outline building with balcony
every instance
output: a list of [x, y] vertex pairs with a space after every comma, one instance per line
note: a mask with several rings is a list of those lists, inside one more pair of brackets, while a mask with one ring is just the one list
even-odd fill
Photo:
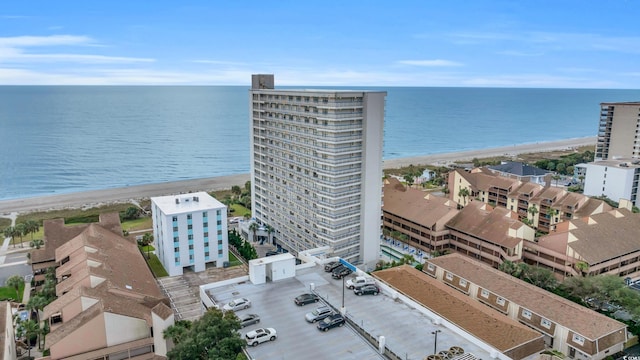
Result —
[[[621, 201], [622, 207], [606, 212], [568, 221], [559, 225], [555, 232], [540, 238], [537, 243], [525, 243], [524, 259], [527, 263], [548, 268], [561, 277], [584, 275], [596, 275], [603, 274], [614, 275], [636, 279], [640, 277], [640, 243], [637, 236], [640, 231], [640, 214], [630, 212], [631, 205], [629, 201]], [[576, 264], [582, 263], [581, 270]]]
[[[80, 226], [84, 229], [65, 241], [58, 237], [57, 247], [52, 251], [55, 255], [56, 299], [43, 309], [43, 320], [49, 323], [50, 333], [46, 336], [45, 345], [51, 354], [43, 359], [155, 359], [166, 356], [168, 344], [162, 335], [162, 331], [174, 323], [174, 316], [168, 299], [164, 296], [136, 244], [132, 241], [123, 237], [117, 213], [100, 215], [100, 222]], [[46, 234], [49, 227], [45, 226], [45, 238], [53, 234]], [[60, 230], [60, 226], [53, 226], [54, 231]], [[55, 243], [46, 243], [45, 246], [51, 246]]]
[[405, 187], [396, 179], [385, 179], [383, 214], [383, 231], [386, 236], [396, 236], [424, 253], [454, 251], [480, 260], [495, 267], [507, 260], [517, 262], [521, 260], [524, 241], [534, 241], [535, 230], [520, 221], [515, 212], [502, 208], [495, 208], [485, 203], [477, 201], [472, 202], [459, 211], [458, 204], [447, 198], [426, 194], [419, 190]]
[[259, 224], [273, 227], [272, 241], [293, 253], [312, 248], [330, 246], [335, 256], [339, 256], [350, 262], [373, 267], [378, 258], [380, 233], [383, 126], [386, 92], [368, 91], [275, 89], [273, 75], [253, 75], [250, 94], [251, 178], [253, 216]]
[[[549, 181], [545, 186], [524, 180], [501, 176], [484, 168], [478, 168], [468, 171], [457, 169], [450, 172], [448, 181], [449, 197], [463, 205], [473, 201], [479, 201], [493, 206], [504, 207], [517, 213], [520, 220], [525, 222], [539, 231], [547, 233], [553, 231], [557, 224], [563, 221], [608, 211], [612, 208], [601, 200], [591, 198], [585, 195], [571, 192], [559, 187], [551, 187]], [[466, 193], [461, 189], [465, 189]]]
[[498, 314], [503, 314], [541, 334], [547, 347], [561, 352], [571, 359], [603, 359], [622, 351], [627, 340], [626, 325], [589, 309], [474, 260], [459, 254], [451, 254], [428, 260], [423, 271], [436, 279], [494, 310]]
[[636, 159], [640, 158], [640, 102], [613, 102], [611, 103], [601, 103], [600, 117], [597, 142], [595, 154], [595, 161], [606, 160], [613, 160], [619, 158], [631, 158]]
[[228, 262], [228, 253], [227, 210], [226, 206], [205, 192], [196, 192], [187, 194], [156, 197], [151, 197], [154, 238], [154, 242], [158, 258], [170, 276], [181, 275], [184, 268], [197, 272], [204, 271], [207, 266], [223, 267], [225, 262]]
[[0, 301], [0, 359], [5, 360], [15, 360], [17, 357], [17, 352], [12, 310], [10, 301]]
[[605, 196], [615, 201], [622, 199], [630, 200], [634, 206], [640, 207], [640, 200], [638, 196], [638, 188], [640, 177], [640, 159], [612, 159], [592, 162], [583, 165], [586, 169], [586, 175], [584, 185], [584, 194], [591, 196]]

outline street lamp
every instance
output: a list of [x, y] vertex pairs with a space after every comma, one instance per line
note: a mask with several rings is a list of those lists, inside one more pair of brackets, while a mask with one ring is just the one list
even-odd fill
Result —
[[344, 315], [345, 304], [344, 306], [345, 292], [345, 277], [347, 276], [343, 276], [342, 278], [343, 282], [342, 287], [342, 305], [341, 310]]
[[441, 330], [434, 330], [436, 331], [432, 331], [431, 334], [435, 335], [434, 344], [434, 350], [433, 354], [437, 354], [437, 337], [439, 332], [440, 334]]

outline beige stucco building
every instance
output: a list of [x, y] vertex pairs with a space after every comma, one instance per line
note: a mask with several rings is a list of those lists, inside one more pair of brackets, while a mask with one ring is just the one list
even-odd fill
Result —
[[174, 323], [174, 315], [168, 300], [161, 291], [137, 246], [134, 242], [123, 237], [118, 214], [101, 214], [99, 223], [83, 225], [81, 232], [71, 231], [72, 237], [64, 239], [64, 222], [45, 222], [45, 238], [57, 238], [55, 242], [45, 243], [45, 247], [57, 245], [54, 250], [57, 298], [43, 309], [43, 320], [49, 322], [50, 332], [46, 337], [45, 347], [50, 350], [50, 355], [44, 359], [153, 359], [165, 357], [167, 349], [167, 342], [162, 335], [163, 330]]

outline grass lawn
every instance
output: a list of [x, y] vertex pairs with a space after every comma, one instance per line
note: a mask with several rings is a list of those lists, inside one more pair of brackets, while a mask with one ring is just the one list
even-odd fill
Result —
[[230, 250], [229, 252], [229, 266], [237, 266], [242, 264], [242, 262], [238, 259], [235, 256]]
[[146, 259], [146, 252], [144, 256], [147, 261], [153, 273], [157, 278], [164, 277], [168, 276], [169, 275], [155, 254], [150, 254], [150, 259]]
[[148, 253], [147, 252], [147, 251], [151, 252], [155, 250], [155, 248], [151, 245], [146, 246], [140, 247], [144, 254]]
[[0, 298], [1, 300], [8, 299], [12, 299], [16, 300], [17, 302], [21, 302], [22, 301], [22, 297], [24, 290], [24, 285], [22, 285], [18, 291], [19, 296], [17, 300], [16, 299], [16, 292], [14, 288], [10, 287], [0, 287]]
[[138, 219], [132, 220], [127, 220], [122, 222], [122, 229], [130, 232], [132, 231], [141, 230], [152, 229], [153, 225], [152, 224], [152, 218], [150, 217], [143, 217]]
[[41, 222], [46, 219], [65, 218], [66, 223], [74, 222], [77, 223], [97, 222], [100, 213], [117, 212], [123, 212], [133, 205], [129, 203], [123, 203], [121, 204], [114, 204], [97, 207], [84, 210], [80, 209], [67, 209], [39, 212], [35, 212], [19, 215], [16, 220], [16, 223], [22, 223], [28, 220], [33, 220]]
[[230, 213], [232, 217], [242, 217], [247, 213], [251, 213], [251, 211], [245, 207], [239, 204], [234, 204], [230, 205], [230, 209], [233, 209], [234, 211]]
[[11, 220], [6, 218], [0, 218], [0, 231], [4, 231], [3, 230], [11, 225]]

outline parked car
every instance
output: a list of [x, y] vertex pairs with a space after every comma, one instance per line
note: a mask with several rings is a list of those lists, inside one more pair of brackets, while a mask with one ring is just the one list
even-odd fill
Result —
[[324, 267], [324, 271], [327, 272], [332, 272], [336, 267], [343, 265], [338, 261], [332, 261], [330, 262], [325, 264]]
[[249, 299], [245, 298], [237, 298], [228, 303], [223, 306], [223, 310], [228, 311], [236, 311], [249, 308], [251, 306], [251, 302]]
[[306, 293], [298, 296], [294, 299], [294, 301], [298, 306], [302, 306], [311, 303], [317, 303], [320, 299], [317, 295], [310, 293]]
[[374, 284], [367, 284], [354, 288], [354, 293], [359, 296], [364, 295], [369, 295], [369, 294], [373, 295], [377, 295], [380, 293], [380, 289]]
[[345, 266], [338, 271], [334, 271], [332, 274], [332, 278], [337, 279], [341, 279], [346, 276], [347, 276], [353, 272]]
[[317, 326], [318, 330], [326, 332], [332, 328], [337, 327], [341, 327], [344, 325], [345, 321], [344, 317], [340, 314], [334, 314], [332, 315], [327, 317], [318, 323]]
[[356, 276], [356, 277], [349, 279], [345, 282], [345, 287], [349, 289], [353, 289], [360, 286], [368, 284], [375, 284], [375, 282], [372, 278], [368, 278], [363, 276]]
[[270, 250], [272, 251], [267, 251], [265, 255], [266, 257], [271, 256], [272, 256], [278, 255], [281, 254], [276, 251]]
[[248, 345], [252, 346], [256, 346], [261, 343], [268, 341], [273, 341], [277, 338], [277, 334], [275, 328], [260, 328], [249, 332], [245, 334], [245, 339]]
[[244, 327], [259, 323], [260, 319], [259, 315], [255, 314], [248, 314], [240, 318], [241, 327]]
[[314, 323], [323, 319], [333, 314], [333, 312], [331, 308], [327, 306], [317, 307], [314, 311], [306, 314], [305, 317], [306, 321], [310, 323]]

